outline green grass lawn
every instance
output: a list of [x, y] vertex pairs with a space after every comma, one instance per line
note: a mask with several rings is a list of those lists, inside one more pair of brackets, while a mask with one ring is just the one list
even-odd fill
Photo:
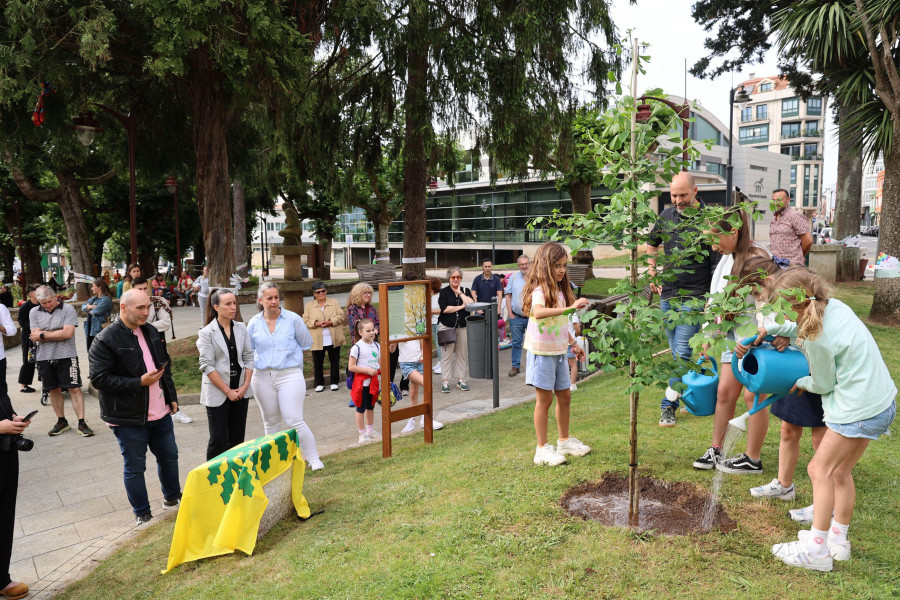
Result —
[[582, 295], [598, 296], [603, 295], [607, 295], [611, 292], [609, 290], [616, 285], [619, 281], [618, 279], [600, 278], [587, 279], [581, 290]]
[[[595, 260], [592, 266], [599, 267], [623, 267], [630, 264], [630, 253]], [[640, 252], [639, 257], [639, 265], [644, 267], [644, 263], [640, 261], [640, 256], [644, 255]]]
[[[236, 554], [182, 565], [166, 576], [158, 575], [165, 564], [175, 520], [157, 524], [128, 542], [85, 579], [74, 584], [58, 598], [96, 598], [99, 590], [115, 590], [115, 598], [217, 599], [224, 598], [634, 598], [642, 599], [771, 598], [896, 598], [900, 589], [900, 547], [895, 536], [899, 526], [900, 442], [897, 435], [873, 443], [854, 472], [859, 495], [852, 528], [853, 560], [826, 574], [789, 568], [771, 556], [770, 545], [795, 538], [798, 526], [787, 518], [787, 509], [811, 503], [811, 487], [804, 469], [811, 455], [808, 433], [804, 438], [796, 478], [799, 499], [792, 503], [751, 499], [747, 489], [774, 478], [778, 446], [778, 420], [773, 416], [762, 457], [766, 470], [763, 477], [725, 476], [721, 499], [738, 528], [731, 532], [674, 537], [643, 535], [566, 516], [558, 502], [567, 488], [611, 471], [626, 473], [628, 460], [628, 405], [621, 374], [587, 380], [572, 397], [572, 433], [595, 448], [591, 454], [554, 469], [533, 466], [534, 438], [531, 403], [450, 425], [435, 434], [435, 445], [425, 446], [420, 435], [397, 439], [393, 459], [381, 459], [379, 446], [369, 445], [327, 457], [325, 470], [307, 475], [304, 490], [313, 512], [325, 511], [307, 521], [283, 520], [258, 544], [252, 557]], [[708, 488], [712, 473], [695, 471], [690, 464], [708, 445], [713, 420], [680, 414], [676, 429], [658, 428], [658, 391], [644, 394], [639, 410], [640, 473]], [[896, 381], [900, 379], [900, 329], [872, 328]], [[852, 302], [864, 292], [842, 286], [838, 295]]]

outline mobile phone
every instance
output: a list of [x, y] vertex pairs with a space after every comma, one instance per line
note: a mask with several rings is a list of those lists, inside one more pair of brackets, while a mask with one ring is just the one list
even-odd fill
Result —
[[157, 370], [156, 372], [159, 372], [164, 370], [169, 364], [168, 360], [167, 362], [163, 363]]
[[25, 421], [30, 421], [38, 412], [38, 410], [35, 410], [31, 412], [22, 420]]

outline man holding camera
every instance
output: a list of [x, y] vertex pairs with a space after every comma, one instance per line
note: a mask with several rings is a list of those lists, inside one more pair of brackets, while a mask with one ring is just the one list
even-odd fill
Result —
[[163, 508], [178, 506], [181, 495], [178, 467], [178, 452], [171, 415], [178, 411], [176, 392], [169, 365], [170, 358], [157, 330], [147, 323], [151, 305], [150, 297], [142, 290], [132, 289], [124, 293], [120, 301], [120, 318], [97, 335], [89, 352], [91, 381], [98, 392], [102, 420], [109, 424], [118, 441], [124, 460], [124, 486], [139, 526], [153, 519], [144, 477], [148, 446], [155, 455], [164, 499]]
[[29, 450], [33, 442], [22, 437], [24, 430], [30, 425], [30, 421], [21, 416], [17, 416], [5, 391], [0, 396], [0, 594], [6, 598], [15, 600], [23, 597], [30, 591], [26, 584], [12, 580], [9, 571], [13, 539], [19, 466], [18, 450]]

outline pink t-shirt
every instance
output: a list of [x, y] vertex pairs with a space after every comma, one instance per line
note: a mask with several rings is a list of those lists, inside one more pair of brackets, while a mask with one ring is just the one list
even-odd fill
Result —
[[[533, 315], [533, 308], [532, 313], [529, 317], [523, 347], [531, 353], [541, 355], [557, 355], [566, 354], [568, 346], [568, 330], [569, 322], [567, 317], [563, 315], [541, 319], [536, 319]], [[532, 293], [532, 307], [539, 306], [546, 306], [546, 300], [544, 292], [539, 285]], [[560, 291], [557, 297], [556, 307], [565, 307], [565, 298]]]
[[[158, 380], [150, 386], [149, 391], [148, 421], [153, 421], [161, 419], [170, 412], [167, 405], [166, 405], [163, 392]], [[151, 372], [156, 371], [157, 367], [154, 363], [150, 350], [144, 335], [140, 327], [136, 327], [133, 331], [138, 339], [139, 345], [142, 351], [142, 355], [147, 372]]]
[[791, 207], [787, 208], [771, 222], [769, 231], [770, 243], [770, 251], [773, 256], [789, 260], [792, 266], [804, 266], [805, 258], [803, 254], [800, 237], [810, 231], [809, 223], [806, 217], [799, 211]]

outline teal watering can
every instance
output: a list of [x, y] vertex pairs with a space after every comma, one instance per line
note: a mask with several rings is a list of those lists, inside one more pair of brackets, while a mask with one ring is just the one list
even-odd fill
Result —
[[[689, 412], [696, 416], [712, 416], [715, 412], [719, 379], [717, 362], [711, 356], [712, 369], [703, 369], [699, 372], [689, 371], [682, 377], [682, 381], [687, 387], [681, 397]], [[701, 366], [705, 359], [701, 358], [696, 363]]]
[[[732, 358], [732, 371], [735, 377], [746, 389], [755, 394], [753, 406], [743, 416], [730, 420], [730, 424], [746, 432], [746, 422], [749, 416], [767, 407], [789, 393], [798, 379], [810, 374], [808, 363], [804, 354], [795, 348], [789, 347], [780, 353], [770, 344], [751, 348], [741, 361], [735, 353]], [[741, 341], [742, 345], [751, 345], [756, 339], [756, 335]], [[770, 394], [765, 400], [760, 401], [760, 394]], [[768, 336], [764, 339], [768, 342], [774, 341], [774, 336]]]

